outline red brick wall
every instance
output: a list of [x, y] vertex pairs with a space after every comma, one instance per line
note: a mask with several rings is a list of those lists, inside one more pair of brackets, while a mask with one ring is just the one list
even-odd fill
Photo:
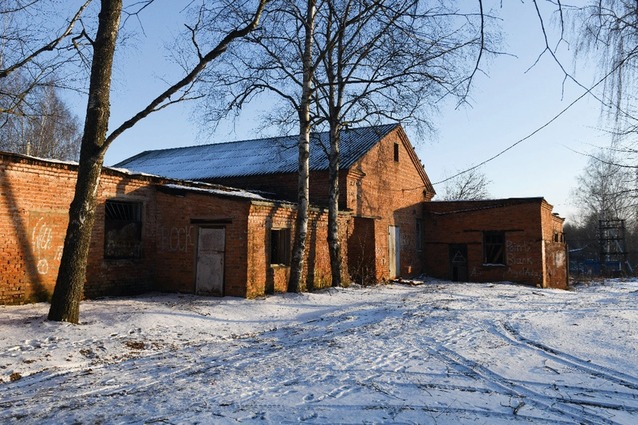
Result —
[[[286, 292], [290, 270], [288, 266], [270, 265], [270, 233], [272, 229], [289, 229], [290, 235], [290, 247], [292, 248], [294, 239], [296, 212], [296, 207], [286, 204], [273, 206], [269, 203], [253, 203], [250, 214], [248, 235], [249, 243], [248, 253], [249, 259], [247, 285], [247, 297], [263, 296], [265, 293]], [[303, 281], [307, 290], [323, 288], [331, 286], [330, 261], [327, 240], [327, 212], [323, 210], [311, 209], [309, 219], [306, 247], [307, 256], [304, 265], [304, 274]], [[348, 228], [350, 216], [343, 213], [340, 217], [340, 235], [344, 265], [344, 279], [348, 281], [347, 270], [346, 232]]]
[[[467, 244], [468, 280], [480, 282], [491, 281], [511, 281], [542, 286], [565, 287], [553, 282], [557, 279], [549, 280], [546, 268], [547, 252], [546, 247], [551, 243], [554, 230], [562, 229], [562, 221], [542, 220], [548, 210], [551, 217], [551, 206], [540, 198], [532, 198], [525, 200], [486, 201], [466, 202], [434, 202], [426, 205], [425, 226], [425, 252], [426, 272], [430, 275], [441, 278], [449, 279], [451, 274], [448, 248], [450, 244]], [[505, 231], [505, 265], [483, 265], [483, 235], [484, 231]], [[555, 261], [553, 275], [557, 278], [561, 272], [566, 281], [566, 263], [562, 269], [560, 263]], [[551, 255], [556, 258], [556, 252], [564, 249], [564, 244], [559, 243], [551, 249]]]
[[[68, 210], [73, 194], [76, 176], [76, 165], [43, 161], [18, 155], [0, 153], [0, 304], [13, 304], [45, 299], [49, 297], [55, 284], [68, 218]], [[99, 190], [96, 224], [92, 237], [89, 262], [87, 266], [87, 284], [84, 291], [88, 297], [123, 293], [140, 292], [148, 290], [151, 276], [146, 258], [138, 260], [103, 260], [104, 247], [103, 231], [104, 203], [107, 198], [129, 196], [147, 203], [152, 192], [144, 188], [148, 182], [135, 180], [116, 172], [108, 172], [103, 175]], [[144, 245], [144, 250], [152, 250], [152, 243]], [[145, 208], [145, 214], [151, 214], [151, 209]]]
[[[289, 268], [270, 265], [270, 229], [275, 228], [290, 228], [293, 238], [296, 207], [289, 205], [223, 196], [192, 190], [162, 186], [163, 179], [127, 175], [111, 170], [104, 170], [99, 188], [95, 227], [93, 231], [87, 270], [86, 297], [138, 293], [150, 290], [177, 291], [191, 293], [195, 291], [197, 240], [200, 227], [224, 227], [226, 237], [224, 268], [224, 295], [254, 297], [270, 292], [286, 290]], [[36, 160], [21, 156], [0, 153], [0, 304], [22, 303], [49, 297], [55, 284], [76, 176], [76, 165]], [[109, 199], [142, 202], [142, 257], [138, 259], [104, 259], [104, 236], [105, 202]], [[308, 289], [330, 286], [330, 266], [327, 242], [327, 211], [313, 210], [310, 217], [305, 274]], [[341, 222], [342, 244], [345, 248], [350, 216], [342, 213]], [[344, 264], [348, 256], [344, 253]]]
[[545, 286], [548, 287], [564, 289], [568, 286], [568, 257], [567, 248], [564, 240], [563, 225], [565, 220], [553, 214], [551, 205], [545, 202], [542, 206], [543, 237], [545, 245], [545, 261], [546, 267]]
[[[427, 178], [419, 161], [403, 130], [398, 127], [381, 141], [348, 170], [343, 170], [340, 174], [340, 209], [352, 211], [355, 216], [375, 218], [374, 260], [374, 264], [369, 264], [366, 268], [375, 272], [374, 280], [389, 279], [388, 252], [388, 226], [400, 226], [400, 276], [407, 277], [420, 274], [423, 270], [422, 255], [416, 248], [416, 219], [422, 217], [422, 203], [431, 199], [434, 194], [432, 188], [423, 181]], [[284, 199], [295, 201], [297, 194], [297, 173], [268, 176], [251, 176], [247, 177], [215, 179], [215, 182], [231, 186], [276, 193]], [[312, 172], [310, 178], [310, 197], [312, 205], [323, 205], [327, 203], [329, 183], [327, 172]], [[275, 282], [284, 282], [283, 271], [275, 272]], [[395, 142], [399, 148], [399, 161], [394, 160], [394, 148]], [[355, 229], [350, 229], [351, 233], [362, 234]], [[348, 242], [342, 246], [345, 254]], [[348, 246], [354, 246], [354, 242], [350, 242]]]
[[[234, 177], [211, 179], [211, 182], [244, 189], [264, 192], [266, 197], [270, 194], [272, 198], [296, 202], [298, 189], [298, 173], [290, 173], [288, 174], [266, 175], [238, 177]], [[310, 177], [310, 201], [312, 205], [321, 206], [326, 206], [328, 203], [329, 185], [328, 171], [312, 171]], [[340, 189], [340, 208], [346, 209], [345, 194], [344, 189]], [[341, 188], [345, 188], [347, 171], [343, 171], [340, 175], [340, 182]]]
[[[400, 276], [407, 277], [418, 275], [423, 272], [422, 253], [417, 250], [416, 237], [416, 220], [423, 218], [423, 204], [434, 195], [424, 182], [425, 174], [417, 158], [402, 129], [397, 128], [374, 147], [350, 169], [346, 184], [341, 186], [348, 203], [348, 207], [357, 216], [374, 218], [375, 256], [375, 264], [369, 268], [374, 269], [378, 280], [390, 278], [389, 274], [388, 231], [389, 226], [400, 226]], [[394, 160], [394, 146], [396, 142], [399, 148], [399, 161]]]
[[153, 266], [155, 270], [154, 281], [159, 290], [191, 293], [195, 292], [197, 246], [200, 227], [221, 227], [225, 229], [224, 286], [224, 295], [244, 297], [246, 293], [245, 284], [246, 279], [247, 249], [247, 219], [250, 203], [244, 199], [222, 198], [192, 191], [158, 189], [156, 196], [155, 220], [156, 226], [155, 232], [156, 258]]

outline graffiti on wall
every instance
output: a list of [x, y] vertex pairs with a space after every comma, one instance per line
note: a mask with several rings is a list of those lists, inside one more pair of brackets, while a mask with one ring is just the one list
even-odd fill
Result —
[[162, 227], [159, 229], [160, 245], [160, 250], [168, 252], [181, 252], [186, 253], [193, 249], [194, 249], [194, 226], [190, 225], [184, 226]]
[[534, 262], [531, 256], [532, 252], [532, 248], [531, 243], [525, 241], [521, 243], [516, 243], [509, 240], [506, 243], [507, 261], [508, 265], [525, 266], [532, 266]]
[[62, 255], [64, 233], [66, 221], [66, 214], [46, 214], [35, 212], [31, 212], [29, 216], [30, 228], [30, 240], [33, 257], [38, 273], [42, 275], [46, 275], [53, 271], [57, 272]]

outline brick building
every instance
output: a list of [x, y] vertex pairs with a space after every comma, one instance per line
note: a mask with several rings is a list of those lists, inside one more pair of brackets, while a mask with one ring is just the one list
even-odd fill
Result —
[[[422, 165], [401, 126], [394, 124], [345, 130], [341, 134], [340, 169], [339, 179], [340, 191], [339, 208], [351, 216], [347, 240], [348, 268], [355, 281], [375, 281], [403, 276], [412, 276], [423, 272], [423, 259], [417, 245], [421, 229], [424, 203], [432, 199], [435, 193]], [[116, 165], [134, 171], [174, 178], [217, 183], [291, 201], [296, 199], [298, 175], [297, 148], [297, 136], [288, 136], [160, 150], [146, 151]], [[311, 137], [310, 156], [310, 204], [322, 207], [326, 205], [328, 197], [328, 159], [326, 153], [329, 142], [328, 133], [316, 133]]]
[[[91, 298], [107, 295], [130, 294], [157, 290], [253, 297], [276, 291], [285, 291], [287, 279], [288, 244], [285, 239], [293, 232], [296, 207], [291, 203], [271, 200], [242, 190], [209, 184], [185, 182], [150, 176], [135, 175], [119, 170], [105, 168], [99, 186], [96, 222], [92, 236], [84, 296]], [[0, 153], [0, 300], [0, 304], [13, 304], [45, 299], [51, 294], [57, 275], [77, 170], [76, 164], [42, 160], [15, 154]], [[310, 216], [310, 246], [306, 261], [306, 281], [309, 288], [328, 285], [330, 273], [326, 231], [327, 213], [313, 207]], [[347, 213], [341, 219], [344, 245], [349, 222]]]
[[[96, 222], [92, 236], [85, 289], [85, 297], [137, 293], [154, 290], [252, 297], [286, 290], [296, 214], [297, 153], [295, 136], [144, 152], [117, 165], [122, 168], [104, 168], [99, 188]], [[562, 240], [562, 220], [551, 214], [551, 206], [541, 199], [463, 203], [430, 202], [435, 191], [400, 124], [343, 130], [340, 181], [340, 235], [347, 278], [365, 282], [419, 275], [423, 273], [460, 280], [508, 280], [559, 287], [567, 280], [565, 266], [559, 261], [565, 249]], [[0, 304], [19, 303], [47, 298], [51, 294], [57, 274], [78, 165], [0, 152]], [[311, 209], [303, 283], [310, 289], [330, 286], [326, 200], [328, 195], [327, 133], [314, 134], [311, 147]], [[503, 264], [491, 264], [501, 257], [484, 258], [485, 246], [497, 253], [498, 233], [506, 250]], [[467, 262], [464, 268], [451, 260], [452, 248], [465, 246]], [[559, 240], [551, 243], [557, 233]]]
[[[86, 297], [144, 292], [151, 290], [179, 291], [250, 297], [285, 290], [289, 272], [290, 250], [296, 215], [296, 205], [286, 200], [287, 192], [278, 190], [280, 182], [296, 179], [296, 172], [269, 176], [276, 182], [256, 193], [212, 183], [187, 181], [162, 173], [162, 177], [105, 167], [101, 178], [96, 223], [93, 230], [85, 290]], [[384, 126], [343, 132], [346, 136], [358, 141], [343, 157], [340, 228], [345, 260], [355, 278], [376, 280], [423, 272], [422, 259], [416, 249], [416, 224], [423, 211], [423, 205], [434, 193], [422, 167], [400, 126]], [[77, 170], [76, 164], [43, 160], [15, 154], [0, 153], [0, 187], [2, 199], [0, 206], [0, 304], [17, 303], [47, 298], [52, 291], [57, 274]], [[322, 207], [322, 188], [327, 191], [326, 183], [320, 184], [321, 160], [313, 164], [313, 191], [304, 281], [308, 289], [330, 286], [330, 268], [327, 241], [327, 212]], [[281, 139], [274, 139], [280, 158], [291, 150]], [[178, 156], [183, 161], [178, 168], [189, 170], [197, 168], [195, 160]], [[273, 158], [264, 158], [262, 151], [261, 161], [271, 165]], [[261, 175], [253, 181], [269, 180], [267, 175]], [[255, 152], [255, 146], [242, 148], [246, 152]], [[241, 158], [237, 163], [245, 165], [251, 159]], [[314, 157], [321, 156], [315, 144]], [[210, 171], [211, 163], [202, 166]], [[243, 150], [235, 148], [235, 155]]]
[[426, 204], [424, 222], [425, 233], [424, 239], [427, 274], [437, 277], [457, 281], [487, 282], [492, 281], [510, 281], [555, 288], [566, 288], [568, 283], [567, 251], [563, 233], [563, 219], [552, 213], [552, 206], [542, 198], [513, 198], [507, 199], [478, 201], [432, 202]]

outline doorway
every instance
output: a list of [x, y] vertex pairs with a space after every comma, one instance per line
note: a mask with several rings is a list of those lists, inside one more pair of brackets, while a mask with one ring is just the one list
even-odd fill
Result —
[[391, 279], [399, 277], [400, 273], [400, 230], [399, 226], [389, 226], [388, 231], [388, 252], [389, 278]]
[[467, 255], [467, 244], [450, 244], [449, 249], [450, 279], [453, 281], [467, 282], [468, 278]]
[[196, 293], [201, 294], [223, 296], [224, 282], [225, 233], [225, 228], [200, 228], [198, 237], [197, 254], [196, 281]]

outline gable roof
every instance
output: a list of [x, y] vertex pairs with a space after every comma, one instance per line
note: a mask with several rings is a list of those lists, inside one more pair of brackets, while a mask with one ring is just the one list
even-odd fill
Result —
[[[113, 166], [134, 171], [183, 180], [204, 180], [217, 178], [292, 173], [298, 172], [298, 136], [294, 135], [177, 148], [145, 151]], [[401, 125], [397, 124], [382, 125], [341, 130], [340, 165], [342, 169], [348, 169], [389, 133]], [[310, 171], [328, 171], [329, 132], [311, 134], [310, 159]]]

